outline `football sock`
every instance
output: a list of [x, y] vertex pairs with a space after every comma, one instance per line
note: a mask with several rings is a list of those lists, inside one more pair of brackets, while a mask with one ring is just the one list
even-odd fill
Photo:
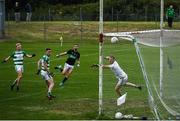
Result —
[[17, 81], [16, 79], [11, 86], [14, 87], [16, 85]]
[[17, 91], [19, 91], [19, 86], [17, 86]]
[[62, 82], [64, 84], [68, 78], [66, 77], [65, 77]]

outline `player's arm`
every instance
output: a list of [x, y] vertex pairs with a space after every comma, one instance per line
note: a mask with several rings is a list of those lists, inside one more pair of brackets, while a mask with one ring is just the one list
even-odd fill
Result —
[[81, 66], [80, 65], [80, 59], [77, 59], [77, 67]]
[[56, 55], [56, 57], [58, 57], [62, 56], [67, 55], [67, 52], [63, 52], [61, 53]]
[[48, 71], [46, 72], [51, 73], [49, 71], [47, 62], [43, 62], [44, 64], [43, 63], [45, 71]]
[[102, 65], [103, 68], [111, 68], [111, 65]]
[[4, 63], [8, 61], [11, 57], [12, 56], [9, 56], [3, 60], [2, 63]]
[[38, 60], [37, 65], [38, 69], [36, 74], [39, 75], [40, 74], [42, 62], [40, 58], [39, 61]]
[[77, 67], [81, 66], [80, 65], [80, 54], [78, 54], [77, 61]]
[[41, 69], [42, 62], [40, 58], [37, 63], [38, 70]]
[[111, 57], [107, 56], [103, 58], [106, 60], [110, 60], [108, 59]]
[[25, 54], [26, 57], [31, 58], [36, 56], [36, 54], [31, 54], [33, 55], [29, 54]]
[[44, 68], [46, 72], [47, 70], [48, 75], [53, 77], [55, 75], [53, 73], [49, 71], [47, 62], [43, 62], [44, 64]]
[[102, 65], [98, 64], [94, 64], [90, 66], [93, 67], [98, 67], [102, 66], [104, 68], [111, 68], [111, 65]]

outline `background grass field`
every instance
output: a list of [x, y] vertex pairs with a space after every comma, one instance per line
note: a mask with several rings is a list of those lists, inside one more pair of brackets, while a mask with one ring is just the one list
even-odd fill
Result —
[[[1, 60], [11, 54], [15, 49], [15, 43], [18, 41], [22, 42], [23, 48], [28, 54], [36, 53], [37, 56], [31, 59], [25, 58], [24, 64], [25, 70], [19, 92], [14, 91], [10, 91], [10, 85], [16, 77], [12, 60], [4, 64], [0, 64], [0, 79], [1, 83], [0, 88], [0, 119], [98, 119], [98, 69], [91, 69], [90, 65], [94, 63], [98, 63], [98, 22], [84, 22], [83, 25], [82, 41], [80, 38], [79, 26], [76, 26], [75, 22], [47, 22], [44, 24], [40, 22], [25, 23], [25, 22], [20, 23], [8, 22], [7, 34], [8, 34], [7, 38], [1, 42], [0, 47], [1, 54], [0, 55]], [[104, 116], [99, 119], [112, 119], [116, 110], [118, 110], [126, 114], [132, 114], [136, 116], [144, 116], [153, 117], [148, 106], [147, 97], [147, 91], [143, 79], [140, 67], [133, 44], [129, 42], [123, 41], [121, 43], [113, 45], [109, 42], [105, 42], [104, 47], [104, 55], [112, 54], [115, 55], [118, 61], [129, 77], [129, 81], [143, 85], [143, 90], [139, 91], [135, 89], [124, 87], [122, 91], [124, 92], [128, 92], [127, 101], [125, 105], [121, 107], [116, 107], [116, 102], [117, 96], [114, 91], [115, 78], [114, 77], [110, 70], [104, 70]], [[60, 52], [70, 49], [75, 42], [80, 44], [79, 52], [81, 53], [81, 65], [79, 68], [75, 67], [73, 74], [67, 82], [64, 88], [60, 88], [58, 84], [64, 78], [61, 74], [53, 69], [56, 65], [60, 64], [63, 65], [66, 59], [66, 56], [61, 58], [56, 58], [55, 55]], [[51, 69], [55, 74], [54, 80], [55, 82], [53, 93], [58, 97], [50, 102], [46, 97], [46, 86], [44, 80], [39, 76], [35, 75], [37, 68], [37, 61], [44, 53], [44, 49], [48, 47], [52, 48], [51, 65]], [[149, 29], [157, 28], [157, 23], [149, 22], [121, 22], [119, 31], [125, 31]], [[105, 31], [116, 31], [113, 27], [116, 23], [109, 22], [105, 23]], [[60, 47], [59, 38], [61, 34], [59, 33], [63, 33], [64, 40], [63, 47]]]

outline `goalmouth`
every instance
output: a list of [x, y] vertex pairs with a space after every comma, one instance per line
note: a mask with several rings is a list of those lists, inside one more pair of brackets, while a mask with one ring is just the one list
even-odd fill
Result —
[[[172, 65], [180, 65], [180, 63], [178, 60], [178, 51], [180, 51], [180, 30], [168, 30], [163, 28], [164, 20], [163, 21], [164, 15], [164, 0], [161, 0], [160, 4], [161, 8], [160, 19], [160, 28], [156, 30], [137, 31], [131, 32], [108, 33], [104, 33], [103, 28], [103, 0], [100, 0], [99, 33], [99, 65], [102, 65], [103, 65], [103, 45], [104, 37], [117, 37], [120, 39], [132, 41], [134, 44], [139, 61], [142, 71], [148, 92], [148, 97], [149, 97], [148, 101], [154, 115], [155, 119], [167, 119], [167, 116], [164, 115], [165, 111], [169, 114], [166, 115], [179, 116], [180, 114], [179, 110], [180, 106], [180, 96], [173, 92], [177, 90], [176, 84], [180, 82], [179, 79], [180, 78], [178, 72], [180, 70]], [[101, 66], [99, 68], [99, 115], [103, 115], [103, 70]], [[156, 62], [152, 70], [150, 66], [155, 63], [149, 61], [148, 54], [150, 54], [152, 50], [156, 50]], [[175, 81], [176, 79], [176, 83], [170, 84], [168, 82]], [[147, 55], [147, 50], [149, 51]]]

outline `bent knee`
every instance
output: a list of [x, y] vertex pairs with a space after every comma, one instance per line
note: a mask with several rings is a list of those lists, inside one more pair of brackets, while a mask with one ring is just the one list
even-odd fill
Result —
[[22, 75], [18, 75], [19, 80], [20, 79], [24, 77]]

